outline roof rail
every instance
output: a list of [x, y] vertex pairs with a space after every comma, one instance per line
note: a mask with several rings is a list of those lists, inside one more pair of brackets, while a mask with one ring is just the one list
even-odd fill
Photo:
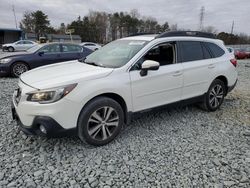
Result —
[[154, 32], [149, 33], [145, 32], [140, 32], [142, 33], [134, 33], [129, 35], [129, 37], [135, 36], [146, 35], [158, 35], [161, 33], [152, 33]]
[[155, 37], [157, 38], [172, 37], [173, 37], [189, 36], [190, 37], [199, 37], [210, 38], [214, 39], [216, 38], [215, 34], [211, 33], [196, 31], [171, 31], [169, 32], [165, 32], [160, 34]]

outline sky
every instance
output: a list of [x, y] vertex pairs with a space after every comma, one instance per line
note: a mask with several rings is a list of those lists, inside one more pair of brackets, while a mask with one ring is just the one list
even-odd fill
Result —
[[20, 22], [25, 11], [30, 11], [41, 10], [48, 15], [52, 26], [59, 27], [60, 23], [68, 24], [78, 17], [87, 15], [90, 10], [97, 11], [105, 11], [109, 13], [113, 13], [119, 11], [124, 11], [129, 12], [133, 9], [137, 9], [142, 16], [148, 16], [156, 18], [158, 22], [162, 24], [167, 21], [170, 25], [177, 24], [179, 29], [184, 29], [197, 30], [199, 27], [199, 17], [201, 6], [205, 7], [204, 21], [203, 23], [204, 27], [208, 26], [212, 26], [216, 28], [217, 32], [225, 31], [226, 32], [231, 32], [232, 23], [234, 20], [234, 34], [245, 33], [250, 35], [250, 0], [170, 0], [0, 0], [0, 28], [15, 28], [15, 21], [12, 9], [12, 5], [14, 5], [17, 19], [17, 22]]

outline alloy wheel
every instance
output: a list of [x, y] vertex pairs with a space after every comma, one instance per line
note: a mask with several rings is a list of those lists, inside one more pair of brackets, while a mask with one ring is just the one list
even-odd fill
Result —
[[17, 63], [19, 64], [15, 64], [13, 67], [13, 72], [16, 77], [18, 77], [23, 73], [27, 71], [28, 71], [28, 67], [26, 65], [22, 63]]
[[119, 124], [119, 117], [117, 111], [113, 108], [109, 106], [104, 106], [106, 107], [102, 107], [92, 113], [89, 118], [87, 127], [88, 133], [91, 138], [95, 140], [103, 141], [106, 140], [112, 136], [117, 128]]
[[209, 104], [210, 104], [212, 108], [216, 108], [222, 103], [224, 95], [224, 91], [221, 85], [217, 84], [210, 90], [209, 97]]

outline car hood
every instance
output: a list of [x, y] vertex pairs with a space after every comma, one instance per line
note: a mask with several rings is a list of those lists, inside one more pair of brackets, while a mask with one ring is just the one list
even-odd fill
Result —
[[5, 44], [1, 45], [3, 46], [8, 46], [14, 44], [12, 43], [7, 43]]
[[0, 55], [0, 59], [6, 58], [10, 58], [24, 55], [30, 54], [32, 54], [27, 52], [23, 51], [25, 52], [12, 52], [1, 54]]
[[110, 74], [113, 70], [112, 68], [104, 68], [86, 64], [80, 62], [76, 60], [72, 61], [71, 61], [55, 64], [34, 69], [23, 74], [20, 76], [21, 81], [30, 86], [37, 89], [46, 89], [74, 83], [78, 83], [78, 82], [91, 80], [95, 79], [102, 78]]

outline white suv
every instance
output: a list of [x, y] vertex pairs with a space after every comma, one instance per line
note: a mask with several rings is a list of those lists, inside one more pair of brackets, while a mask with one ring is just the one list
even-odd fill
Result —
[[214, 111], [220, 107], [224, 98], [234, 87], [237, 81], [236, 60], [232, 59], [228, 51], [220, 40], [214, 39], [211, 34], [196, 32], [167, 32], [157, 36], [153, 35], [136, 36], [121, 39], [110, 43], [90, 55], [84, 61], [72, 61], [38, 68], [21, 75], [19, 82], [19, 87], [15, 92], [13, 98], [13, 117], [17, 119], [22, 130], [29, 134], [45, 135], [49, 137], [55, 137], [60, 135], [77, 134], [81, 140], [93, 145], [104, 145], [113, 140], [119, 133], [123, 124], [128, 123], [134, 113], [178, 102], [185, 105], [187, 101], [200, 103], [203, 108], [209, 111]]

